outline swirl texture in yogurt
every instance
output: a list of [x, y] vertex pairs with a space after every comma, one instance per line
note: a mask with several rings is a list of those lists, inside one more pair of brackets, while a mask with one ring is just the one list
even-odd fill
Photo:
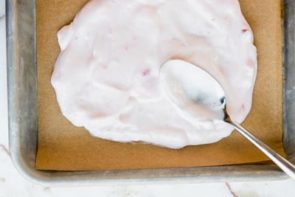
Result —
[[[193, 96], [196, 83], [200, 82], [200, 76], [196, 70], [193, 71], [184, 64], [180, 64], [161, 69], [165, 62], [174, 59], [181, 59], [191, 63], [206, 71], [220, 83], [224, 89], [227, 101], [227, 109], [232, 118], [241, 123], [245, 119], [251, 108], [252, 94], [256, 76], [257, 64], [256, 49], [253, 43], [253, 34], [249, 25], [243, 16], [238, 0], [105, 0], [92, 0], [78, 13], [72, 23], [62, 28], [58, 33], [58, 41], [61, 51], [56, 62], [52, 76], [51, 82], [55, 90], [58, 103], [63, 114], [71, 123], [78, 127], [84, 127], [94, 136], [110, 140], [122, 142], [131, 142], [138, 141], [170, 148], [179, 148], [190, 145], [214, 143], [229, 135], [233, 128], [217, 118], [213, 118], [198, 108], [191, 109], [193, 116], [185, 116], [181, 108], [172, 102], [168, 92], [177, 84]], [[210, 85], [203, 81], [204, 87], [210, 88]], [[171, 80], [178, 82], [169, 87]]]

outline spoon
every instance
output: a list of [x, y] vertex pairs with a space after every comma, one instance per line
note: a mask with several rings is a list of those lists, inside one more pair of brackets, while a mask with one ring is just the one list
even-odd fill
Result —
[[[168, 97], [182, 112], [189, 116], [195, 117], [197, 115], [196, 110], [206, 110], [209, 112], [205, 115], [211, 118], [213, 113], [217, 114], [213, 117], [222, 120], [231, 125], [244, 137], [248, 140], [260, 150], [282, 170], [288, 175], [294, 179], [295, 179], [295, 166], [268, 146], [258, 139], [252, 134], [233, 119], [230, 116], [226, 107], [226, 97], [223, 88], [218, 81], [205, 71], [197, 66], [182, 60], [168, 60], [161, 68], [162, 77], [161, 82]], [[195, 106], [191, 104], [195, 102]]]

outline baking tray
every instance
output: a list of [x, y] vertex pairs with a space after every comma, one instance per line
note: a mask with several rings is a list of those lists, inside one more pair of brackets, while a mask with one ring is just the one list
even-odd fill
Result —
[[[238, 181], [282, 179], [287, 177], [277, 167], [271, 164], [234, 165], [215, 167], [202, 167], [162, 169], [124, 170], [74, 172], [68, 171], [47, 171], [35, 169], [35, 162], [37, 146], [38, 128], [37, 122], [38, 118], [37, 87], [36, 43], [36, 27], [35, 0], [6, 0], [7, 28], [7, 43], [8, 89], [9, 127], [9, 145], [12, 159], [16, 167], [24, 176], [33, 181], [45, 184], [86, 184], [109, 183], [119, 182], [123, 183], [138, 182], [159, 181], [187, 182], [228, 181], [240, 180]], [[284, 6], [282, 23], [284, 32], [284, 45], [283, 50], [284, 60], [283, 64], [284, 74], [284, 132], [283, 141], [287, 156], [291, 161], [295, 161], [295, 87], [295, 47], [294, 43], [295, 37], [295, 1], [291, 0], [283, 1]]]

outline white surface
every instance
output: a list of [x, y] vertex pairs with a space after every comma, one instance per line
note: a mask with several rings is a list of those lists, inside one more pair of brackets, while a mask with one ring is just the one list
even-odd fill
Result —
[[0, 128], [1, 130], [0, 143], [6, 146], [8, 145], [7, 140], [8, 135], [7, 128], [8, 130], [7, 119], [7, 89], [6, 60], [6, 49], [5, 22], [5, 10], [4, 1], [2, 1], [0, 6]]
[[187, 197], [192, 196], [200, 196], [204, 197], [209, 196], [223, 196], [228, 197], [232, 196], [247, 197], [257, 197], [261, 196], [270, 197], [293, 197], [295, 193], [295, 182], [291, 180], [276, 181], [268, 182], [242, 182], [228, 183], [180, 184], [164, 184], [128, 185], [101, 186], [89, 187], [45, 187], [33, 184], [24, 179], [18, 173], [13, 166], [9, 157], [9, 153], [7, 150], [8, 139], [7, 138], [7, 125], [6, 78], [6, 68], [5, 43], [4, 16], [4, 0], [0, 1], [0, 85], [0, 167], [0, 197], [64, 197], [69, 196], [74, 197], [78, 196], [97, 197], [115, 197], [119, 196], [128, 197], [133, 197], [137, 196], [150, 197], [158, 196], [165, 197], [183, 196]]

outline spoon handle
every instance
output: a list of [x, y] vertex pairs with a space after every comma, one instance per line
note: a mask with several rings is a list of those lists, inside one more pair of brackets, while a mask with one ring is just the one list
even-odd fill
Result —
[[237, 131], [246, 138], [259, 149], [270, 159], [288, 175], [292, 178], [295, 179], [295, 167], [292, 163], [288, 161], [283, 157], [277, 153], [272, 149], [254, 136], [248, 131], [239, 124], [233, 121], [230, 121], [229, 123], [234, 126]]

